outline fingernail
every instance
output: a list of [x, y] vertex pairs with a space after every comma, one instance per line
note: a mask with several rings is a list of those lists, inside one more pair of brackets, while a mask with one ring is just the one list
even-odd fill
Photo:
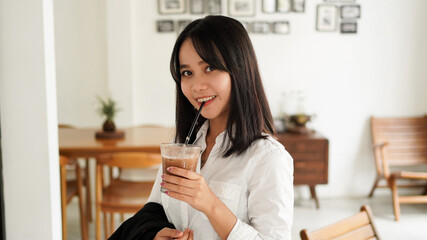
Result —
[[174, 170], [170, 167], [166, 169], [170, 172], [171, 172]]
[[163, 182], [161, 182], [160, 185], [163, 186], [166, 184]]
[[162, 173], [161, 178], [164, 178], [165, 175], [163, 174]]
[[182, 234], [181, 230], [180, 232], [179, 230], [176, 234], [177, 236]]
[[168, 195], [169, 192], [167, 191], [163, 192]]

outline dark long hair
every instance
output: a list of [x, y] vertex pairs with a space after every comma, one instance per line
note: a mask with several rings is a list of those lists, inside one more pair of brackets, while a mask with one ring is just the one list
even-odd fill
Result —
[[[224, 146], [224, 141], [222, 146], [226, 149], [224, 157], [244, 152], [256, 139], [265, 138], [261, 133], [275, 134], [273, 120], [263, 86], [254, 49], [247, 33], [242, 24], [235, 19], [223, 16], [207, 16], [207, 17], [193, 21], [180, 33], [174, 46], [170, 64], [170, 71], [176, 83], [176, 134], [175, 141], [184, 142], [197, 111], [183, 94], [181, 87], [181, 81], [179, 53], [182, 44], [187, 38], [191, 40], [199, 56], [208, 64], [218, 70], [228, 72], [231, 78], [231, 85], [230, 108], [226, 131], [231, 142], [230, 146]], [[200, 116], [198, 126], [200, 127], [206, 119]], [[194, 141], [196, 133], [192, 135], [190, 142]]]

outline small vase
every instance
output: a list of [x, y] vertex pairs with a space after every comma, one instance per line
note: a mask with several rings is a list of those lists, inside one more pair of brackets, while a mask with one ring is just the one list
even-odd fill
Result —
[[106, 120], [103, 124], [103, 131], [106, 132], [114, 132], [116, 129], [116, 127], [113, 121], [111, 120]]

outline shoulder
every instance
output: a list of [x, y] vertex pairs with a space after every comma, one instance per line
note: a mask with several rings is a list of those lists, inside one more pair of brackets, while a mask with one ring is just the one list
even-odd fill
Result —
[[266, 138], [256, 140], [252, 144], [244, 153], [246, 159], [249, 160], [251, 165], [260, 166], [258, 165], [269, 166], [285, 166], [289, 167], [289, 165], [293, 166], [293, 161], [291, 156], [286, 150], [284, 146], [270, 135], [265, 134]]
[[264, 134], [265, 138], [259, 139], [253, 142], [249, 148], [247, 150], [247, 154], [254, 156], [264, 155], [265, 156], [270, 156], [277, 155], [286, 157], [290, 157], [289, 153], [286, 151], [284, 146], [270, 135]]

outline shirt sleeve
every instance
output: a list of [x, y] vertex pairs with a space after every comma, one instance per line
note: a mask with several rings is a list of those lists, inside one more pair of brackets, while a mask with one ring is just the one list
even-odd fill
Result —
[[283, 149], [265, 154], [255, 166], [249, 177], [248, 214], [250, 225], [238, 219], [235, 225], [229, 235], [227, 240], [262, 240], [291, 240], [291, 231], [293, 216], [293, 204], [294, 200], [293, 187], [293, 162], [292, 157]]

